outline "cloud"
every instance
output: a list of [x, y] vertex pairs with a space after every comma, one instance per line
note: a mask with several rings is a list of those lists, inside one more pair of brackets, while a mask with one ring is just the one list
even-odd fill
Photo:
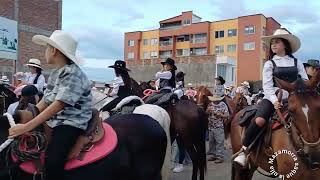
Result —
[[78, 26], [66, 30], [75, 36], [74, 37], [78, 40], [79, 44], [78, 48], [81, 54], [79, 54], [85, 58], [102, 59], [123, 59], [123, 36], [124, 36], [123, 32], [112, 30], [114, 29], [95, 27]]
[[85, 60], [85, 64], [81, 67], [94, 68], [101, 68], [106, 69], [108, 66], [113, 65], [115, 60], [113, 59], [100, 59], [86, 58]]

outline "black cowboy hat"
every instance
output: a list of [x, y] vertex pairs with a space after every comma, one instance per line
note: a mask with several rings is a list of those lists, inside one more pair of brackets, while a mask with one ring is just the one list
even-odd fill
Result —
[[130, 70], [126, 68], [126, 64], [125, 61], [120, 60], [116, 60], [118, 61], [115, 61], [114, 65], [110, 66], [107, 67], [111, 68], [118, 69], [126, 71], [130, 71]]
[[215, 78], [215, 79], [220, 81], [222, 86], [223, 85], [225, 84], [225, 81], [223, 77], [219, 76]]
[[184, 77], [186, 74], [181, 71], [177, 73], [176, 76], [176, 81], [182, 81]]
[[175, 61], [173, 59], [169, 58], [167, 58], [166, 61], [160, 63], [163, 65], [167, 64], [173, 66], [173, 70], [177, 70], [177, 67], [175, 65]]

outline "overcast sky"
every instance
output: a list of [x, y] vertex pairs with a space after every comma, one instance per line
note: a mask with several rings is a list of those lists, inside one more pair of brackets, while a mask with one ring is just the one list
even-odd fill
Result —
[[191, 10], [197, 15], [201, 17], [203, 21], [213, 21], [253, 14], [262, 13], [267, 17], [272, 16], [285, 27], [300, 38], [302, 43], [301, 49], [296, 55], [299, 59], [304, 60], [311, 58], [316, 58], [320, 59], [320, 43], [319, 39], [320, 29], [320, 1], [316, 0], [280, 0], [257, 1], [247, 0], [230, 0], [226, 2], [222, 0], [164, 0], [160, 1], [150, 0], [77, 0], [79, 1], [63, 0], [63, 29], [71, 33], [79, 42], [79, 55], [86, 59], [86, 67], [92, 67], [105, 68], [107, 65], [112, 64], [115, 59], [123, 59], [123, 52], [124, 32], [155, 29], [159, 27], [159, 21], [168, 18], [181, 14], [181, 12]]

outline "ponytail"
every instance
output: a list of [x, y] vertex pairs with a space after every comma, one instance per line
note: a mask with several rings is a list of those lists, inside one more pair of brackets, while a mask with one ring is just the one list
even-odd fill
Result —
[[39, 78], [41, 74], [42, 70], [41, 68], [36, 68], [37, 75], [34, 80], [33, 83], [33, 84], [37, 84]]

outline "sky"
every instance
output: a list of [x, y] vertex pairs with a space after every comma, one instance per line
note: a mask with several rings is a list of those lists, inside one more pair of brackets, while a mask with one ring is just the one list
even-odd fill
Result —
[[184, 11], [193, 11], [193, 13], [201, 17], [203, 21], [214, 21], [238, 17], [239, 16], [261, 13], [268, 17], [272, 16], [284, 27], [300, 38], [302, 45], [300, 50], [295, 54], [297, 58], [303, 61], [312, 58], [316, 58], [320, 59], [320, 40], [317, 41], [320, 30], [320, 1], [316, 0], [262, 0], [258, 1], [248, 0], [230, 0], [226, 1], [220, 0], [163, 0], [159, 1], [151, 0], [63, 0], [63, 7], [62, 28], [70, 33], [79, 41], [78, 54], [86, 60], [85, 67], [96, 68], [105, 68], [117, 59], [123, 59], [123, 54], [124, 32], [148, 30], [159, 28], [159, 21], [168, 18], [179, 15]]

